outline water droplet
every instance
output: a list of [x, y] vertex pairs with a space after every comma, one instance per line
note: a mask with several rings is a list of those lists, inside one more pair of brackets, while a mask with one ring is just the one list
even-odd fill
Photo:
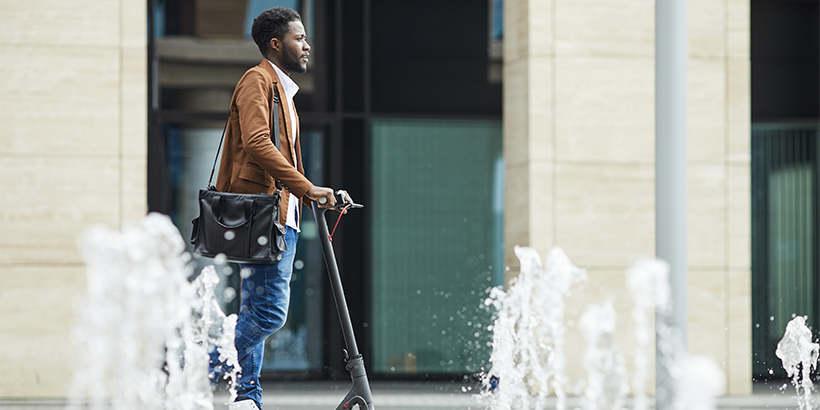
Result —
[[305, 291], [305, 295], [309, 297], [314, 295], [314, 290], [311, 288], [307, 288]]
[[230, 266], [226, 266], [222, 271], [223, 275], [228, 276], [230, 276], [233, 272], [233, 268]]
[[257, 295], [261, 295], [265, 293], [265, 288], [262, 286], [258, 286], [255, 290], [255, 291]]
[[769, 320], [772, 321], [776, 320], [775, 319], [775, 317], [774, 316], [770, 316]]
[[244, 280], [252, 275], [252, 273], [251, 269], [247, 268], [242, 268], [240, 272], [240, 275]]
[[260, 236], [257, 241], [259, 245], [263, 246], [267, 245], [268, 241], [268, 239], [267, 237], [263, 235], [264, 236]]
[[301, 260], [296, 260], [294, 263], [294, 267], [296, 270], [300, 270], [304, 268], [304, 262]]
[[236, 296], [236, 290], [233, 288], [229, 287], [223, 290], [223, 298], [225, 302], [231, 302]]
[[234, 239], [236, 235], [234, 231], [230, 230], [226, 230], [224, 234], [224, 238], [229, 241], [230, 241]]
[[214, 262], [218, 265], [222, 265], [226, 263], [227, 261], [227, 257], [225, 254], [219, 253], [221, 254], [217, 254], [214, 258]]

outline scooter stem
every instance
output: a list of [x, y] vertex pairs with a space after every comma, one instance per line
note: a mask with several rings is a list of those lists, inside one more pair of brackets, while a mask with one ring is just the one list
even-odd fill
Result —
[[351, 410], [354, 404], [358, 404], [361, 409], [374, 410], [369, 383], [366, 374], [363, 359], [358, 349], [354, 333], [335, 255], [329, 235], [325, 214], [326, 209], [320, 207], [318, 203], [313, 200], [312, 207], [320, 238], [333, 294], [337, 309], [346, 347], [345, 353], [346, 369], [351, 375], [353, 386], [347, 395], [339, 405], [336, 410]]

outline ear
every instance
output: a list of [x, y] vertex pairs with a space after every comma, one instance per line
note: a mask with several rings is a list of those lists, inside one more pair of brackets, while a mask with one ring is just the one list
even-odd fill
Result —
[[269, 45], [271, 49], [277, 51], [281, 51], [281, 44], [280, 40], [274, 37], [272, 38], [271, 39]]

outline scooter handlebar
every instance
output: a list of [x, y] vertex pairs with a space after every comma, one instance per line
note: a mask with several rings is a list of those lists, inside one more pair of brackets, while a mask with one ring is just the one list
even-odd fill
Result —
[[[346, 202], [344, 196], [343, 191], [340, 190], [335, 192], [336, 205], [330, 209], [341, 209], [345, 207], [354, 208], [363, 208], [365, 205], [350, 202]], [[327, 197], [320, 197], [316, 202], [321, 205], [327, 204]]]

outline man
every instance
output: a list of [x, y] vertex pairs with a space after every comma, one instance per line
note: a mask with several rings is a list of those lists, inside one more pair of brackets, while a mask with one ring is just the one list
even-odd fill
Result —
[[[283, 186], [280, 204], [280, 221], [287, 230], [285, 237], [287, 249], [279, 263], [260, 265], [256, 264], [240, 265], [242, 271], [241, 306], [237, 324], [235, 341], [241, 372], [236, 386], [238, 397], [230, 406], [230, 410], [256, 410], [262, 408], [259, 378], [266, 338], [282, 327], [287, 317], [290, 294], [290, 283], [301, 216], [300, 203], [310, 204], [310, 200], [327, 199], [326, 207], [335, 206], [334, 192], [329, 188], [314, 186], [304, 175], [299, 136], [299, 121], [293, 102], [298, 86], [290, 78], [290, 73], [306, 73], [310, 47], [299, 14], [288, 8], [274, 8], [262, 12], [252, 23], [252, 36], [265, 59], [259, 65], [248, 70], [239, 81], [233, 94], [222, 157], [216, 187], [219, 191], [241, 193], [275, 193], [278, 180]], [[273, 129], [274, 89], [279, 93], [279, 135], [281, 151], [275, 147], [271, 134]], [[345, 200], [353, 202], [345, 192]]]

